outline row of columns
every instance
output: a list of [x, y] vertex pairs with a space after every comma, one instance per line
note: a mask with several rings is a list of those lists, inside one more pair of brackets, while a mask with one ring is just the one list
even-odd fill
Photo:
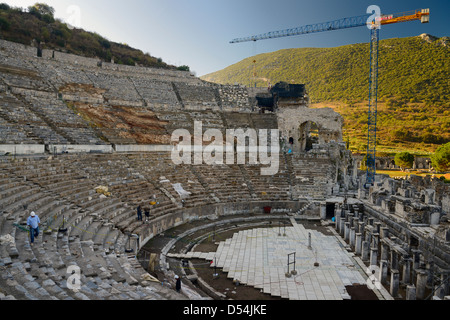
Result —
[[[335, 217], [335, 227], [337, 231], [349, 245], [356, 255], [361, 257], [364, 262], [369, 264], [372, 271], [378, 273], [374, 275], [381, 285], [387, 286], [389, 283], [390, 294], [396, 299], [399, 295], [400, 284], [406, 287], [406, 300], [421, 300], [426, 299], [427, 287], [431, 287], [432, 290], [436, 290], [434, 295], [441, 299], [445, 298], [449, 293], [449, 287], [447, 279], [450, 272], [441, 270], [441, 277], [438, 288], [433, 287], [434, 283], [434, 264], [430, 260], [425, 266], [421, 261], [422, 251], [410, 249], [409, 245], [405, 245], [401, 240], [390, 234], [389, 228], [386, 227], [380, 222], [366, 214], [362, 213], [358, 207], [353, 208], [352, 212], [347, 209], [341, 208], [339, 204], [336, 204]], [[446, 282], [446, 286], [441, 284]]]

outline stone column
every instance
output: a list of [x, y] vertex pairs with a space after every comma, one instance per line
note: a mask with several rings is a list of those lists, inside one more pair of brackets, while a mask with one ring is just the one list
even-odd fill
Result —
[[412, 301], [410, 300], [416, 300], [416, 287], [413, 285], [408, 285], [406, 289], [406, 300]]
[[354, 250], [355, 246], [355, 238], [356, 232], [354, 227], [351, 227], [350, 230], [350, 236], [349, 243], [352, 249], [353, 248]]
[[353, 227], [353, 223], [354, 215], [353, 213], [349, 213], [348, 216], [348, 221], [350, 224], [350, 228]]
[[360, 232], [359, 229], [359, 223], [357, 218], [354, 218], [353, 222], [353, 226], [355, 229], [355, 234]]
[[391, 271], [391, 275], [390, 292], [391, 296], [395, 298], [398, 296], [399, 284], [399, 271], [395, 269], [392, 269]]
[[421, 251], [417, 250], [412, 250], [413, 256], [413, 270], [417, 271], [420, 267], [420, 259]]
[[355, 236], [356, 237], [355, 244], [355, 254], [360, 256], [362, 253], [362, 237], [361, 233], [356, 233]]
[[340, 226], [340, 222], [341, 218], [340, 214], [336, 213], [335, 216], [335, 228], [338, 232], [339, 233]]
[[344, 236], [345, 223], [345, 219], [341, 217], [340, 221], [339, 234], [342, 236]]
[[365, 241], [369, 242], [370, 245], [372, 241], [372, 234], [370, 230], [365, 229]]
[[369, 225], [368, 221], [369, 217], [368, 215], [363, 215], [362, 221], [363, 221], [365, 225]]
[[388, 270], [388, 261], [384, 260], [381, 260], [380, 263], [380, 272], [379, 277], [380, 281], [383, 285], [387, 284]]
[[429, 261], [426, 265], [427, 275], [427, 286], [431, 287], [433, 286], [434, 268], [434, 263], [433, 261]]
[[403, 278], [402, 280], [403, 284], [410, 284], [411, 282], [411, 275], [410, 277], [411, 271], [411, 259], [407, 258], [408, 259], [404, 259], [403, 270]]
[[389, 245], [385, 244], [387, 243], [382, 243], [381, 250], [381, 260], [385, 260], [388, 261], [389, 257]]
[[382, 227], [380, 230], [380, 237], [381, 239], [388, 238], [389, 238], [389, 228], [385, 227]]
[[417, 287], [416, 292], [416, 298], [419, 300], [423, 300], [425, 297], [425, 293], [427, 281], [427, 272], [424, 270], [418, 270], [417, 276], [417, 280], [416, 287]]
[[374, 223], [375, 229], [374, 228], [375, 232], [379, 234], [381, 231], [381, 227], [382, 223], [380, 222], [376, 222]]
[[368, 261], [369, 260], [370, 250], [370, 242], [364, 241], [362, 243], [362, 255], [361, 259], [364, 261]]
[[322, 202], [320, 204], [320, 216], [322, 220], [326, 220], [327, 213], [326, 212], [326, 203]]
[[371, 249], [370, 247], [370, 265], [373, 266], [377, 266], [378, 264], [378, 248], [376, 248], [372, 247]]
[[358, 230], [359, 228], [358, 233], [362, 233], [361, 234], [364, 238], [364, 232], [365, 232], [364, 228], [365, 226], [364, 222], [358, 222], [358, 227], [359, 225]]
[[372, 247], [377, 248], [379, 247], [379, 235], [378, 233], [374, 233], [372, 236]]
[[350, 222], [345, 222], [344, 233], [344, 240], [347, 241], [349, 240], [350, 226]]
[[398, 270], [399, 265], [398, 260], [398, 254], [395, 250], [391, 250], [391, 261], [390, 259], [391, 265], [391, 269]]
[[450, 294], [450, 284], [449, 275], [450, 277], [448, 270], [446, 272], [442, 271], [441, 278], [441, 283], [444, 283], [447, 278], [447, 282], [444, 284], [442, 286], [444, 290], [444, 296], [446, 296]]
[[359, 222], [364, 222], [364, 219], [367, 214], [363, 212], [359, 212], [358, 215]]

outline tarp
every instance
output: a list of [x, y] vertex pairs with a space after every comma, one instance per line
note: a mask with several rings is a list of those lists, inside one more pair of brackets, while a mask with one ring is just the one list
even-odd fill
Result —
[[305, 94], [305, 85], [303, 84], [289, 84], [285, 82], [278, 82], [270, 91], [271, 93], [283, 98], [294, 98], [303, 97]]
[[258, 96], [257, 94], [256, 98], [258, 103], [258, 106], [263, 107], [273, 107], [274, 105], [274, 99], [272, 96], [268, 97], [264, 96]]
[[191, 193], [183, 189], [183, 186], [182, 188], [181, 183], [172, 184], [172, 185], [175, 191], [179, 194], [182, 199], [189, 197], [191, 194]]
[[111, 194], [108, 190], [108, 187], [106, 186], [99, 186], [95, 188], [95, 191], [99, 194], [101, 194], [107, 197], [111, 196]]

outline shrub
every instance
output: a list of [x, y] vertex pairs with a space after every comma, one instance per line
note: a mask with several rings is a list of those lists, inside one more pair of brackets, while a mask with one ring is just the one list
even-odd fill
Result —
[[104, 39], [99, 39], [99, 42], [102, 47], [106, 49], [110, 49], [111, 48], [111, 44], [108, 40]]
[[438, 171], [443, 172], [450, 171], [450, 143], [448, 143], [443, 145], [436, 150], [435, 154], [431, 156], [431, 161], [434, 168]]
[[422, 140], [424, 143], [437, 144], [442, 143], [442, 138], [431, 133], [427, 133], [422, 136]]
[[9, 21], [6, 19], [2, 17], [0, 17], [0, 29], [3, 30], [7, 31], [10, 30], [10, 26], [11, 26]]
[[182, 71], [190, 71], [190, 67], [185, 65], [177, 67], [177, 70]]
[[395, 159], [395, 164], [401, 168], [403, 170], [406, 168], [412, 168], [414, 161], [414, 156], [411, 154], [407, 152], [404, 152], [396, 154]]
[[45, 22], [49, 24], [54, 23], [55, 21], [54, 17], [52, 15], [46, 14], [44, 16], [43, 14], [41, 19]]

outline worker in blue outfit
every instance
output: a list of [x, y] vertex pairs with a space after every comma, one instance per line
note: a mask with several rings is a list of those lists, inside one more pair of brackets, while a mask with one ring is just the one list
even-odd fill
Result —
[[29, 227], [30, 231], [30, 242], [31, 246], [33, 246], [35, 238], [36, 237], [38, 237], [39, 233], [40, 220], [38, 216], [34, 213], [36, 212], [31, 212], [31, 213], [27, 220], [27, 226]]

